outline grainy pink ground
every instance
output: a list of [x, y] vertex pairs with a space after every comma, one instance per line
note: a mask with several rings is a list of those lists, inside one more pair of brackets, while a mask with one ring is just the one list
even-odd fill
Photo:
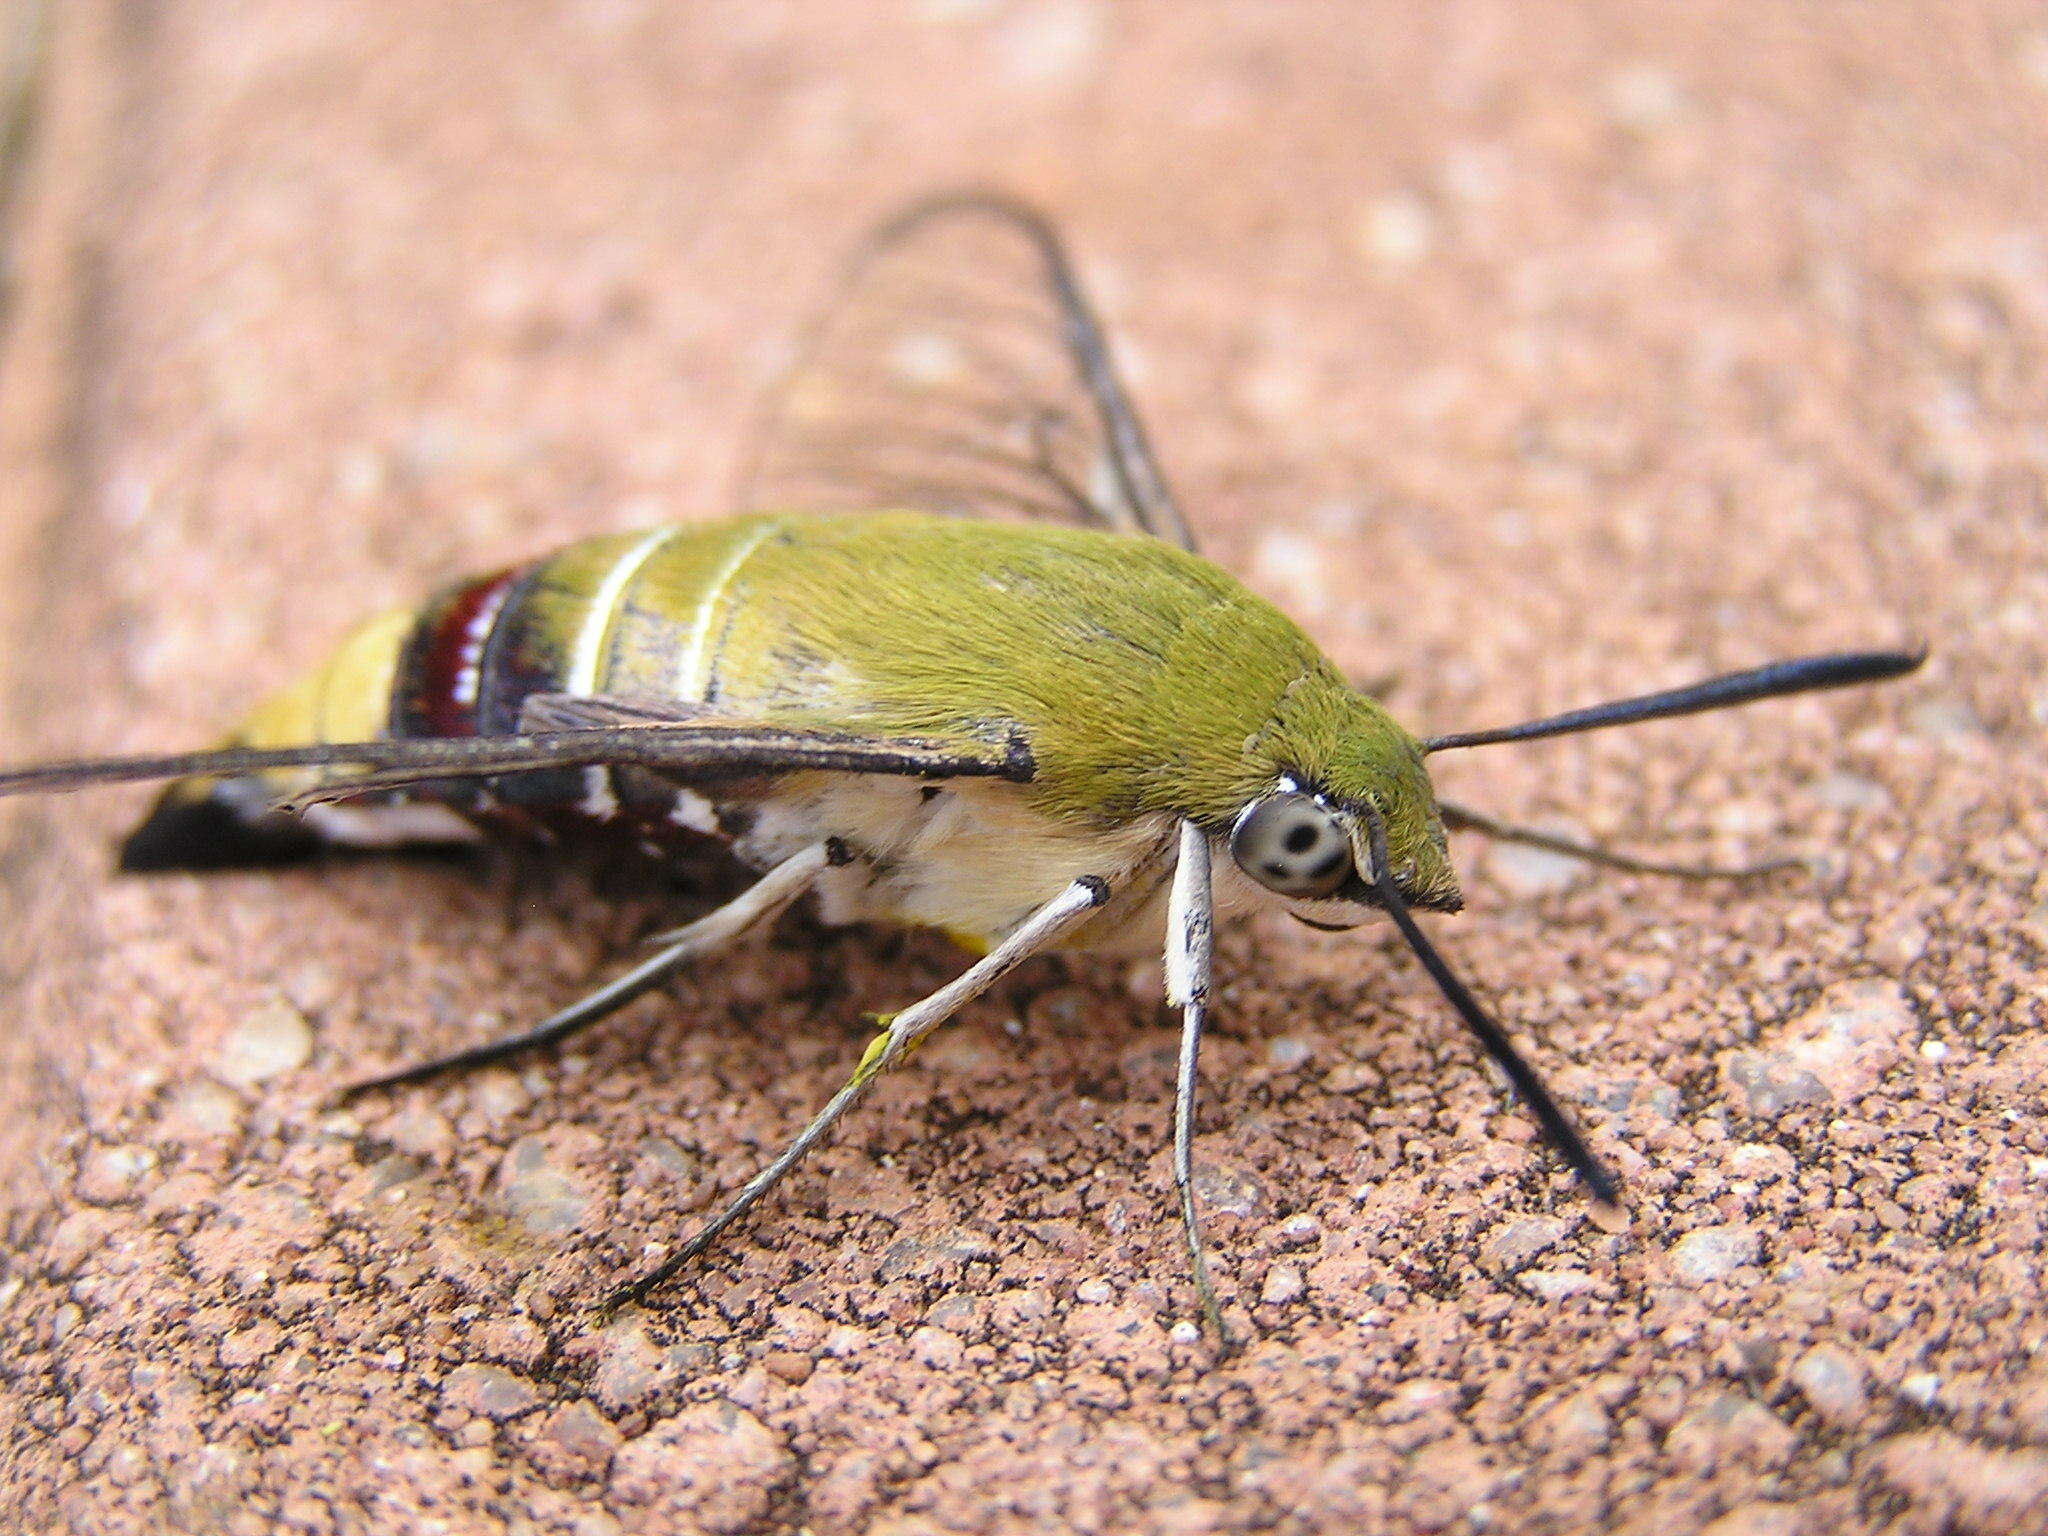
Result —
[[7, 756], [200, 742], [369, 607], [596, 530], [715, 511], [750, 400], [852, 233], [909, 193], [965, 179], [1017, 187], [1058, 213], [1119, 331], [1165, 454], [1216, 554], [1297, 614], [1421, 730], [1479, 725], [1803, 650], [1916, 636], [1935, 654], [1909, 686], [1443, 763], [1446, 788], [1502, 812], [1694, 854], [1815, 853], [1825, 874], [1744, 893], [1572, 873], [1547, 860], [1465, 850], [1472, 910], [1436, 926], [1628, 1176], [1632, 1222], [1601, 1229], [1386, 935], [1326, 940], [1274, 922], [1230, 932], [1198, 1154], [1238, 1358], [1171, 1342], [1190, 1301], [1165, 1194], [1171, 1034], [1139, 977], [1088, 963], [1028, 970], [917, 1058], [753, 1225], [653, 1307], [606, 1329], [587, 1310], [801, 1122], [859, 1051], [859, 1012], [906, 1000], [959, 963], [936, 941], [785, 926], [560, 1056], [330, 1112], [321, 1096], [354, 1075], [524, 1022], [586, 986], [661, 911], [595, 899], [572, 878], [507, 892], [457, 867], [361, 864], [286, 875], [119, 881], [107, 854], [139, 791], [19, 808], [6, 817], [5, 1276], [0, 1281], [0, 1494], [11, 1528], [92, 1531], [1212, 1531], [2015, 1532], [2048, 1529], [2043, 806], [2048, 534], [2048, 26], [2030, 5], [1015, 3], [329, 6], [80, 0], [57, 11], [11, 243], [0, 423]]

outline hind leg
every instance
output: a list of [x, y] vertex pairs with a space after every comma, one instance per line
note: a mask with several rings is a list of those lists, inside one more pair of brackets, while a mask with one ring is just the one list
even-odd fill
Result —
[[1529, 846], [1624, 871], [1693, 880], [1752, 880], [1804, 865], [1799, 858], [1781, 857], [1746, 866], [1699, 865], [1651, 860], [1499, 820], [1465, 806], [1439, 800], [1443, 821], [1450, 830], [1467, 830], [1502, 841]]
[[662, 936], [662, 949], [640, 965], [528, 1030], [349, 1085], [340, 1092], [344, 1098], [374, 1089], [412, 1083], [450, 1071], [481, 1066], [533, 1048], [558, 1042], [617, 1011], [654, 987], [682, 965], [720, 949], [780, 911], [806, 890], [830, 861], [826, 844], [817, 844], [788, 858], [733, 900], [691, 924]]

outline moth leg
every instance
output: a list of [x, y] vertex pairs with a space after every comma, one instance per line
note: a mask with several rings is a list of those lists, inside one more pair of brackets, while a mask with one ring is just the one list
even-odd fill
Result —
[[751, 928], [777, 914], [807, 888], [831, 860], [826, 843], [804, 849], [774, 867], [739, 896], [696, 921], [662, 936], [664, 947], [647, 960], [582, 999], [525, 1031], [349, 1085], [339, 1092], [344, 1099], [370, 1090], [409, 1084], [446, 1072], [488, 1064], [525, 1050], [559, 1041], [620, 1009], [649, 990], [686, 963], [727, 945]]
[[1453, 830], [1468, 830], [1501, 841], [1526, 845], [1624, 871], [1693, 880], [1750, 880], [1805, 866], [1806, 861], [1795, 857], [1780, 857], [1745, 866], [1721, 866], [1649, 860], [1520, 825], [1503, 822], [1475, 810], [1446, 801], [1439, 801], [1439, 808], [1446, 826]]
[[955, 979], [907, 1009], [888, 1017], [883, 1032], [870, 1044], [850, 1079], [773, 1161], [756, 1173], [730, 1202], [655, 1269], [617, 1289], [606, 1301], [607, 1308], [638, 1300], [698, 1256], [763, 1197], [863, 1095], [876, 1077], [895, 1065], [943, 1022], [1024, 960], [1039, 952], [1107, 901], [1110, 887], [1100, 879], [1084, 876], [1034, 912], [1015, 932]]
[[1182, 1029], [1178, 1059], [1173, 1144], [1173, 1175], [1197, 1299], [1203, 1316], [1225, 1349], [1232, 1343], [1213, 1290], [1200, 1235], [1192, 1183], [1192, 1140], [1200, 1040], [1206, 1020], [1213, 944], [1210, 851], [1207, 835], [1192, 822], [1180, 825], [1178, 857], [1169, 898], [1164, 965], [1168, 1002], [1182, 1012]]

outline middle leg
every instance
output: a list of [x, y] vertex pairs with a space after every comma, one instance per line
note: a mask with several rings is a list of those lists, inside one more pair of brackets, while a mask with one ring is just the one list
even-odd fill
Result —
[[942, 1023], [1027, 958], [1042, 951], [1104, 904], [1110, 893], [1107, 883], [1094, 877], [1082, 877], [1038, 909], [1006, 939], [951, 982], [887, 1020], [884, 1030], [869, 1046], [848, 1082], [835, 1094], [779, 1156], [753, 1176], [724, 1208], [653, 1270], [619, 1288], [607, 1301], [612, 1308], [641, 1298], [696, 1257], [748, 1211], [820, 1141], [841, 1116], [857, 1102], [876, 1077], [893, 1066]]

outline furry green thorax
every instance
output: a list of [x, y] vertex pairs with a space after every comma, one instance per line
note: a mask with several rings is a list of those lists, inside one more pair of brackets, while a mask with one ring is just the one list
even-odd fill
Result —
[[1431, 788], [1415, 741], [1375, 702], [1349, 688], [1298, 626], [1215, 565], [1156, 540], [1060, 526], [991, 523], [907, 514], [762, 519], [771, 531], [732, 584], [720, 678], [722, 701], [785, 715], [895, 733], [1021, 740], [1036, 766], [1028, 792], [1044, 814], [1075, 821], [1121, 822], [1156, 813], [1183, 816], [1224, 835], [1245, 806], [1290, 777], [1325, 796], [1345, 820], [1363, 866], [1368, 806], [1383, 819], [1395, 876], [1415, 904], [1451, 908], [1458, 900]]

